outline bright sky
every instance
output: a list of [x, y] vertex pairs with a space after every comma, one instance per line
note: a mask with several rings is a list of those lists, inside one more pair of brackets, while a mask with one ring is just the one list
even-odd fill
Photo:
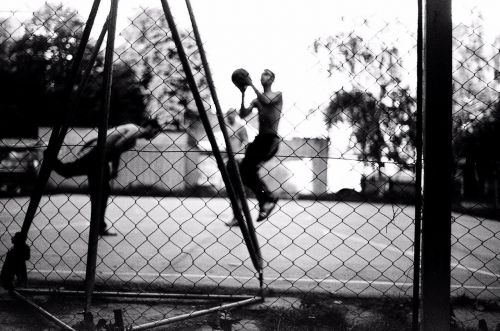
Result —
[[[338, 81], [327, 77], [326, 68], [312, 52], [310, 46], [316, 38], [333, 35], [344, 29], [352, 28], [352, 18], [366, 17], [373, 21], [390, 21], [395, 18], [404, 23], [406, 31], [399, 25], [394, 27], [394, 34], [408, 35], [416, 29], [416, 0], [355, 0], [343, 1], [321, 0], [209, 0], [191, 0], [205, 46], [222, 108], [238, 107], [240, 100], [240, 93], [230, 81], [230, 75], [234, 69], [242, 67], [249, 71], [255, 83], [259, 81], [261, 71], [265, 68], [271, 68], [277, 75], [274, 88], [283, 92], [285, 104], [284, 109], [285, 119], [281, 127], [283, 136], [289, 134], [313, 136], [326, 134], [320, 126], [321, 118], [305, 120], [306, 111], [326, 104]], [[129, 22], [129, 17], [133, 17], [139, 6], [146, 8], [161, 7], [161, 0], [121, 0], [119, 4], [119, 14], [118, 31], [122, 30]], [[473, 2], [482, 9], [487, 31], [500, 31], [499, 21], [493, 16], [500, 11], [500, 0], [477, 0]], [[26, 11], [26, 15], [42, 6], [46, 0], [1, 0], [0, 10], [17, 10]], [[178, 26], [190, 28], [185, 2], [181, 0], [169, 1]], [[454, 19], [460, 21], [470, 16], [471, 0], [454, 0]], [[62, 0], [57, 3], [61, 2], [79, 10], [83, 18], [87, 17], [93, 2], [92, 0]], [[96, 26], [101, 26], [107, 11], [109, 1], [101, 1], [101, 12]], [[415, 63], [407, 63], [404, 65], [414, 67]], [[96, 34], [101, 28], [95, 28]], [[246, 100], [252, 100], [250, 94]]]

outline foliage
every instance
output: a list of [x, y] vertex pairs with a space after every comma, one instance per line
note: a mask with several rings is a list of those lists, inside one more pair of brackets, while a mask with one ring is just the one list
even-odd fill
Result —
[[453, 33], [453, 88], [454, 92], [453, 99], [453, 137], [459, 140], [461, 135], [470, 135], [474, 129], [474, 123], [485, 118], [490, 117], [497, 99], [497, 93], [491, 84], [494, 70], [484, 35], [483, 20], [481, 12], [476, 8], [471, 10], [470, 22], [457, 24], [454, 28]]
[[[123, 36], [129, 44], [121, 52], [121, 59], [134, 68], [141, 80], [148, 82], [148, 111], [161, 117], [163, 121], [178, 128], [188, 127], [199, 120], [198, 113], [179, 58], [177, 49], [173, 40], [166, 20], [163, 11], [159, 9], [142, 9], [135, 17], [124, 31]], [[193, 37], [188, 32], [180, 30], [179, 32], [199, 90], [203, 100], [209, 101], [209, 92], [206, 80], [202, 71], [200, 56]], [[206, 109], [210, 104], [206, 103]]]
[[[1, 54], [0, 82], [10, 82], [1, 86], [2, 95], [2, 109], [18, 114], [24, 114], [23, 118], [29, 119], [32, 125], [51, 125], [66, 112], [65, 103], [68, 87], [68, 78], [83, 30], [84, 22], [75, 10], [63, 6], [46, 3], [44, 7], [33, 13], [32, 17], [23, 23], [25, 30], [24, 34], [19, 40], [7, 39]], [[113, 94], [109, 124], [116, 125], [125, 122], [139, 122], [144, 116], [145, 108], [142, 87], [131, 68], [121, 63], [115, 63]], [[102, 111], [101, 107], [103, 95], [103, 60], [100, 54], [92, 71], [91, 77], [77, 109], [72, 109], [71, 125], [80, 126], [96, 126], [101, 117]], [[89, 41], [84, 58], [84, 67], [88, 64], [95, 42]], [[24, 120], [21, 126], [28, 124]]]
[[318, 56], [327, 56], [329, 60], [328, 65], [328, 71], [329, 75], [345, 82], [341, 89], [333, 93], [329, 104], [325, 111], [325, 122], [329, 128], [340, 122], [348, 123], [352, 128], [352, 134], [355, 140], [354, 148], [359, 159], [369, 162], [374, 162], [383, 167], [383, 162], [390, 161], [398, 163], [404, 167], [410, 167], [414, 161], [415, 131], [414, 116], [415, 110], [415, 101], [408, 86], [403, 86], [404, 77], [403, 60], [397, 47], [389, 46], [377, 39], [366, 39], [352, 31], [348, 33], [342, 33], [323, 39], [319, 39], [314, 42], [314, 49]]
[[413, 160], [410, 147], [415, 143], [415, 123], [409, 115], [414, 102], [408, 95], [396, 96], [404, 101], [392, 107], [387, 106], [379, 101], [375, 96], [368, 92], [354, 90], [350, 92], [340, 91], [335, 94], [326, 111], [326, 119], [327, 125], [331, 126], [339, 122], [348, 122], [352, 125], [353, 135], [357, 142], [355, 146], [358, 156], [363, 160], [379, 162], [385, 159], [405, 165]]
[[[403, 64], [408, 56], [398, 48], [389, 43], [390, 37], [386, 33], [387, 27], [382, 27], [371, 35], [363, 34], [363, 28], [316, 40], [313, 45], [314, 50], [320, 59], [327, 59], [327, 72], [337, 81], [342, 81], [342, 86], [334, 91], [329, 104], [325, 111], [326, 124], [330, 128], [340, 122], [348, 123], [352, 129], [355, 150], [361, 160], [381, 162], [390, 160], [407, 166], [413, 164], [415, 140], [415, 110], [414, 89], [408, 84], [417, 77], [410, 77]], [[472, 8], [469, 22], [461, 22], [455, 25], [453, 33], [453, 131], [455, 160], [468, 155], [482, 153], [487, 156], [492, 145], [485, 140], [493, 139], [493, 115], [498, 96], [494, 81], [496, 72], [494, 66], [500, 64], [500, 56], [497, 51], [500, 44], [500, 38], [497, 36], [496, 45], [488, 45], [485, 36], [481, 12], [476, 8]], [[371, 22], [365, 21], [362, 26], [370, 27]], [[415, 47], [408, 51], [415, 55]]]

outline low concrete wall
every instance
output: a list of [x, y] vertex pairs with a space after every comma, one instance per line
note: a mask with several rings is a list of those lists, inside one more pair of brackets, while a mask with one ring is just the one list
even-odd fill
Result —
[[[150, 191], [177, 194], [203, 187], [213, 191], [224, 191], [224, 186], [212, 152], [188, 147], [188, 134], [181, 132], [169, 132], [158, 135], [152, 142], [141, 139], [135, 148], [122, 154], [118, 176], [112, 183], [113, 192], [130, 193], [145, 192]], [[297, 185], [297, 175], [302, 179], [307, 178], [311, 183], [311, 193], [318, 195], [327, 194], [327, 175], [328, 141], [324, 139], [308, 139], [296, 138], [291, 140], [285, 140], [281, 143], [277, 156], [265, 164], [262, 170], [261, 175], [272, 190], [283, 196], [296, 196], [302, 188]], [[75, 159], [77, 153], [84, 142], [97, 135], [96, 129], [77, 128], [69, 131], [58, 157], [65, 163]], [[74, 191], [87, 189], [86, 177], [82, 176], [66, 179], [53, 172], [49, 182], [49, 190], [65, 190]], [[50, 129], [44, 128], [39, 130], [42, 142], [46, 145], [49, 139]], [[292, 162], [299, 162], [307, 160], [306, 165], [300, 167], [302, 173], [295, 173]]]
[[[187, 144], [187, 133], [170, 132], [166, 134], [160, 134], [152, 142], [140, 139], [135, 148], [122, 154], [118, 175], [112, 182], [112, 190], [125, 193], [130, 190], [135, 191], [148, 188], [167, 193], [185, 190], [185, 173], [186, 154], [190, 153]], [[64, 144], [59, 154], [59, 158], [65, 163], [75, 159], [78, 151], [81, 147], [83, 142], [97, 135], [96, 130], [92, 129], [82, 129], [78, 128], [70, 131], [65, 139]], [[87, 189], [86, 177], [82, 176], [66, 179], [53, 172], [49, 181], [49, 189], [53, 190], [58, 188], [68, 190]], [[50, 130], [44, 129], [40, 136], [44, 143], [48, 142]]]

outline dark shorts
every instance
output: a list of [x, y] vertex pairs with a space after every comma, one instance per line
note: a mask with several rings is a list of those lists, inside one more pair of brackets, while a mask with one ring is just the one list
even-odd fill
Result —
[[248, 145], [243, 162], [254, 164], [259, 164], [259, 163], [268, 161], [278, 153], [279, 144], [281, 140], [279, 136], [274, 134], [260, 134], [256, 136], [253, 142]]

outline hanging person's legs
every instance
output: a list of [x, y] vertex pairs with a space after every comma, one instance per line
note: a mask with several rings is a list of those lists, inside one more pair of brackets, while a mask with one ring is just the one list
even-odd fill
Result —
[[70, 162], [64, 163], [57, 159], [54, 164], [54, 171], [66, 178], [70, 178], [76, 176], [86, 175], [88, 179], [88, 186], [91, 205], [95, 205], [98, 192], [102, 191], [101, 209], [99, 212], [99, 234], [102, 236], [112, 236], [117, 234], [108, 229], [105, 220], [105, 214], [108, 198], [110, 194], [110, 170], [109, 165], [107, 162], [104, 168], [104, 175], [102, 189], [97, 181], [97, 175], [98, 167], [96, 170], [97, 160], [97, 152], [94, 150], [89, 152], [82, 157], [76, 160]]
[[268, 161], [275, 156], [278, 150], [280, 140], [277, 135], [269, 134], [259, 134], [255, 139], [248, 147], [246, 151], [245, 156], [241, 164], [241, 174], [243, 183], [253, 191], [259, 203], [259, 215], [257, 219], [257, 223], [265, 219], [269, 216], [275, 207], [278, 199], [274, 195], [259, 175], [258, 172], [261, 167], [262, 163]]

